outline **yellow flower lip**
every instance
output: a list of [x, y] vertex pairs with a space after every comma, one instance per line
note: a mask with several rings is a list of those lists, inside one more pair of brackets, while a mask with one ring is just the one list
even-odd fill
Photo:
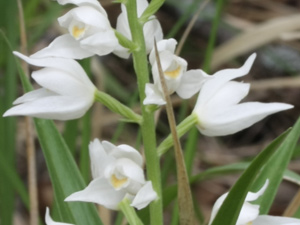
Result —
[[124, 177], [126, 178], [120, 178], [122, 179], [117, 178], [115, 174], [114, 173], [111, 177], [110, 181], [111, 181], [112, 186], [116, 189], [118, 189], [122, 187], [128, 180], [128, 178]]
[[74, 27], [73, 25], [72, 32], [72, 36], [76, 39], [78, 39], [82, 37], [85, 31], [85, 27], [80, 27], [75, 25]]
[[164, 75], [173, 79], [175, 79], [179, 76], [181, 71], [181, 67], [179, 66], [177, 66], [176, 69], [169, 71], [164, 72]]

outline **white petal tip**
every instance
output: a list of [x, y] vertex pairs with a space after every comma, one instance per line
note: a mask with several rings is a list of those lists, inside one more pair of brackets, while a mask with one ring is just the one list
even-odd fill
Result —
[[16, 111], [15, 113], [13, 109], [15, 108], [12, 108], [8, 110], [1, 116], [3, 117], [16, 116], [17, 115]]

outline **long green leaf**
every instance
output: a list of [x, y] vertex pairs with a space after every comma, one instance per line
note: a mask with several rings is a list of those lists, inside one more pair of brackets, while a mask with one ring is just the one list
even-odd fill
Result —
[[268, 162], [264, 167], [254, 185], [255, 188], [261, 187], [266, 180], [269, 179], [269, 185], [265, 192], [263, 196], [259, 198], [260, 210], [260, 214], [267, 214], [269, 211], [278, 190], [280, 184], [283, 178], [285, 169], [286, 169], [290, 161], [294, 151], [296, 145], [300, 135], [300, 116], [295, 125], [285, 140], [281, 145], [276, 153], [270, 158]]
[[[16, 173], [15, 147], [16, 139], [16, 118], [3, 118], [2, 116], [5, 111], [11, 106], [11, 102], [15, 99], [17, 87], [17, 72], [14, 63], [14, 59], [9, 52], [10, 50], [8, 44], [4, 39], [0, 38], [0, 88], [1, 92], [0, 97], [0, 158], [3, 158], [10, 167]], [[0, 170], [0, 218], [1, 224], [9, 225], [13, 224], [13, 217], [15, 206], [15, 190], [11, 185], [6, 175], [4, 170]], [[18, 41], [19, 35], [17, 23], [17, 4], [15, 0], [9, 1], [0, 1], [0, 29], [3, 30], [10, 40], [10, 45], [16, 46]]]
[[58, 203], [61, 219], [66, 222], [72, 222], [76, 224], [102, 224], [97, 214], [96, 208], [92, 204], [84, 203], [65, 203], [64, 199], [72, 193], [80, 190], [84, 188], [84, 182], [69, 150], [53, 122], [49, 120], [35, 119], [35, 123], [38, 135], [47, 164], [47, 165], [51, 178], [54, 189], [56, 199]]
[[3, 175], [2, 179], [6, 178], [7, 184], [6, 182], [7, 187], [12, 187], [13, 190], [16, 190], [17, 193], [20, 197], [23, 203], [28, 210], [29, 208], [29, 198], [26, 187], [25, 186], [23, 182], [17, 173], [14, 167], [13, 167], [9, 164], [5, 158], [0, 157], [0, 169], [2, 173], [3, 171]]
[[258, 174], [263, 167], [278, 148], [285, 139], [286, 141], [286, 137], [289, 132], [286, 132], [277, 138], [265, 149], [256, 157], [234, 185], [230, 191], [228, 195], [217, 214], [212, 224], [213, 225], [235, 225], [237, 219], [241, 208], [244, 202], [244, 200], [250, 188]]
[[[251, 163], [245, 162], [239, 162], [241, 163], [236, 163], [223, 166], [220, 166], [208, 169], [203, 172], [200, 173], [191, 177], [190, 182], [192, 184], [203, 181], [211, 179], [218, 177], [223, 177], [227, 175], [233, 175], [231, 174], [241, 173], [247, 169], [250, 164]], [[177, 185], [173, 185], [164, 189], [163, 193], [163, 197], [164, 207], [165, 209], [176, 197], [177, 189]], [[296, 184], [300, 186], [300, 175], [290, 170], [285, 169], [284, 173], [284, 177], [283, 175], [284, 180], [286, 180], [292, 183]]]

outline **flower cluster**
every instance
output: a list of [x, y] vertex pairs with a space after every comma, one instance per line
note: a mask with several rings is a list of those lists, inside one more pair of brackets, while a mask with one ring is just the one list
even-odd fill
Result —
[[[251, 192], [248, 193], [246, 197], [237, 220], [236, 225], [292, 225], [299, 225], [300, 223], [300, 219], [285, 217], [274, 216], [264, 215], [259, 215], [259, 205], [256, 205], [249, 203], [256, 200], [261, 196], [262, 196], [267, 188], [269, 181], [267, 180], [264, 185], [259, 191], [255, 193]], [[212, 224], [213, 221], [218, 211], [222, 205], [228, 194], [227, 192], [220, 197], [218, 198], [213, 207], [209, 225]]]
[[[76, 6], [58, 19], [59, 25], [66, 29], [66, 34], [59, 36], [47, 47], [35, 53], [28, 57], [18, 52], [13, 53], [29, 64], [43, 68], [37, 71], [33, 72], [31, 76], [41, 88], [31, 91], [16, 99], [13, 103], [13, 107], [5, 112], [3, 116], [13, 116], [20, 115], [59, 120], [69, 120], [82, 117], [90, 108], [95, 101], [100, 101], [113, 111], [125, 117], [127, 121], [136, 122], [142, 126], [146, 116], [150, 115], [147, 110], [148, 105], [156, 105], [155, 109], [166, 104], [165, 94], [169, 95], [176, 93], [181, 99], [188, 99], [197, 94], [198, 98], [190, 117], [196, 119], [194, 124], [203, 135], [210, 136], [220, 136], [232, 134], [247, 128], [271, 114], [293, 108], [290, 104], [281, 103], [241, 102], [249, 93], [250, 84], [233, 80], [248, 75], [256, 57], [255, 53], [250, 56], [242, 67], [235, 69], [225, 69], [209, 75], [200, 69], [188, 70], [188, 62], [176, 54], [177, 41], [173, 39], [164, 39], [161, 25], [154, 15], [149, 16], [148, 21], [141, 21], [145, 11], [150, 8], [147, 0], [140, 0], [136, 1], [138, 21], [145, 41], [141, 46], [135, 43], [134, 34], [130, 28], [130, 8], [125, 8], [126, 0], [121, 5], [121, 12], [117, 19], [116, 29], [112, 28], [106, 12], [98, 0], [57, 0], [60, 5], [71, 4]], [[93, 179], [85, 189], [76, 192], [67, 197], [64, 201], [80, 201], [96, 203], [113, 210], [119, 210], [123, 200], [128, 200], [131, 206], [139, 210], [145, 208], [152, 202], [161, 201], [158, 189], [153, 180], [147, 181], [143, 169], [143, 157], [137, 150], [125, 144], [116, 146], [109, 142], [95, 139], [89, 146], [92, 175]], [[119, 57], [127, 59], [135, 51], [139, 51], [142, 45], [143, 49], [145, 68], [144, 74], [147, 74], [147, 59], [145, 55], [149, 55], [149, 62], [153, 83], [142, 83], [140, 91], [144, 118], [122, 104], [112, 97], [99, 91], [76, 60], [82, 59], [96, 55], [101, 56], [112, 53]], [[259, 206], [250, 203], [263, 194], [267, 187], [267, 183], [256, 193], [249, 192], [246, 198], [236, 225], [262, 225], [272, 224], [276, 225], [299, 224], [299, 220], [290, 218], [266, 216], [259, 215]], [[223, 194], [217, 201], [212, 211], [211, 224], [227, 195]], [[45, 220], [47, 225], [66, 224], [52, 221], [47, 207]], [[161, 76], [165, 79], [166, 87], [162, 87]], [[153, 155], [157, 156], [154, 146], [152, 147]], [[157, 43], [154, 49], [155, 39]], [[137, 66], [136, 57], [134, 62]], [[158, 162], [155, 166], [160, 167]]]

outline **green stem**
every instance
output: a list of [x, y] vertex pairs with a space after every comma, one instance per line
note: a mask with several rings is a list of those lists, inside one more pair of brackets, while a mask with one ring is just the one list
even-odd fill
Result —
[[117, 100], [111, 96], [105, 93], [98, 90], [95, 93], [95, 101], [97, 101], [101, 103], [111, 110], [111, 111], [116, 113], [126, 118], [128, 122], [134, 122], [140, 124], [142, 123], [142, 116], [136, 113], [131, 109]]
[[122, 211], [125, 216], [127, 220], [130, 225], [143, 225], [142, 221], [140, 219], [137, 215], [133, 207], [131, 206], [130, 205], [130, 201], [126, 197], [119, 203], [119, 207], [121, 211]]
[[[198, 123], [198, 119], [196, 115], [195, 114], [191, 114], [182, 121], [176, 128], [178, 135], [179, 139], [181, 137], [185, 134]], [[171, 133], [158, 147], [157, 149], [159, 157], [160, 156], [161, 156], [168, 151], [168, 149], [172, 147], [174, 143], [173, 140]]]
[[143, 120], [141, 127], [142, 134], [145, 154], [148, 179], [152, 180], [152, 185], [158, 196], [158, 199], [150, 204], [150, 224], [161, 225], [163, 224], [163, 216], [161, 181], [159, 158], [157, 154], [156, 147], [155, 125], [154, 120], [154, 116], [152, 112], [147, 111], [145, 106], [143, 105], [143, 101], [145, 98], [145, 84], [149, 82], [149, 74], [147, 56], [145, 43], [143, 31], [143, 25], [139, 23], [137, 13], [136, 0], [128, 0], [125, 6], [127, 10], [129, 24], [131, 32], [132, 37], [132, 41], [137, 44], [138, 48], [132, 53], [134, 66], [137, 75], [137, 79]]
[[80, 159], [79, 163], [80, 167], [80, 171], [85, 182], [88, 183], [90, 178], [90, 165], [89, 148], [88, 148], [91, 137], [92, 126], [91, 121], [91, 111], [89, 110], [82, 119], [82, 129], [81, 142]]

